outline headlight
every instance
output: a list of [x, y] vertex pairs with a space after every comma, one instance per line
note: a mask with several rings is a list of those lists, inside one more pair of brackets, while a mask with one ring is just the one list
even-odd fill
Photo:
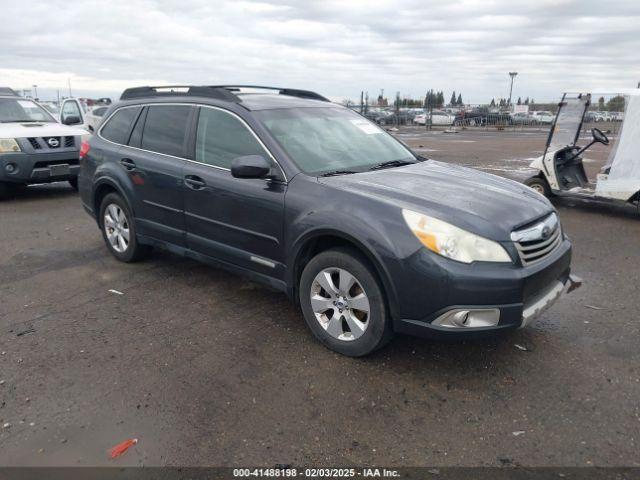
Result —
[[479, 236], [437, 219], [412, 211], [403, 209], [403, 216], [408, 226], [424, 246], [435, 253], [454, 260], [466, 263], [471, 263], [475, 261], [496, 262], [512, 262], [511, 258], [504, 248], [499, 243]]
[[0, 153], [4, 153], [17, 152], [21, 151], [20, 147], [18, 144], [15, 139], [0, 139]]

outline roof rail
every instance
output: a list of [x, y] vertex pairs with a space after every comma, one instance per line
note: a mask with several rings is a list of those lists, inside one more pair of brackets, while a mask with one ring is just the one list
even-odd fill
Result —
[[330, 102], [330, 100], [316, 93], [311, 91], [295, 89], [274, 87], [247, 85], [226, 85], [204, 86], [190, 86], [175, 85], [171, 86], [148, 86], [125, 89], [120, 98], [122, 100], [141, 98], [169, 96], [193, 96], [214, 98], [220, 100], [238, 103], [243, 101], [237, 94], [243, 88], [267, 90], [273, 90], [278, 92], [278, 94], [308, 99]]
[[19, 96], [17, 92], [16, 92], [12, 89], [8, 87], [0, 87], [0, 95]]
[[218, 85], [213, 88], [223, 88], [230, 91], [239, 92], [243, 88], [251, 89], [270, 90], [278, 91], [279, 94], [284, 95], [329, 102], [331, 101], [318, 93], [312, 91], [288, 88], [251, 85]]
[[171, 86], [148, 86], [125, 89], [120, 98], [121, 100], [125, 100], [139, 98], [173, 96], [189, 96], [208, 97], [226, 101], [237, 102], [239, 101], [238, 97], [228, 90], [221, 88], [205, 86], [188, 86], [175, 85]]

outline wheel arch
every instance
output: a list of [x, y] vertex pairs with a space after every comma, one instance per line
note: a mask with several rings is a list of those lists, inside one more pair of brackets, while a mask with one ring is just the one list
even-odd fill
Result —
[[105, 197], [107, 195], [111, 193], [116, 193], [122, 197], [134, 217], [136, 217], [132, 209], [131, 203], [121, 187], [113, 180], [107, 177], [103, 177], [95, 182], [92, 199], [93, 206], [98, 226], [101, 226], [100, 212], [100, 208], [102, 201]]
[[372, 249], [354, 237], [344, 232], [335, 230], [317, 230], [306, 235], [297, 241], [288, 262], [292, 267], [288, 269], [287, 276], [288, 294], [293, 301], [297, 303], [298, 299], [298, 285], [302, 272], [308, 261], [321, 252], [337, 247], [347, 247], [352, 248], [361, 254], [368, 261], [380, 283], [390, 311], [392, 318], [396, 318], [397, 307], [395, 293], [389, 275], [382, 262]]

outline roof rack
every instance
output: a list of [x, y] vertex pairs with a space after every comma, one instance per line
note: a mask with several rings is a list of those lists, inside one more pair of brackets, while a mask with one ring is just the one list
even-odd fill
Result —
[[308, 99], [330, 102], [330, 100], [323, 96], [317, 93], [312, 91], [288, 88], [251, 85], [218, 85], [214, 88], [223, 88], [230, 91], [239, 92], [242, 88], [249, 89], [270, 90], [277, 91], [281, 95], [291, 96]]
[[191, 96], [208, 97], [227, 101], [238, 102], [237, 96], [227, 90], [215, 87], [201, 86], [188, 86], [174, 85], [172, 86], [148, 86], [125, 89], [120, 98], [122, 100], [140, 98], [170, 96]]
[[120, 100], [126, 100], [140, 98], [170, 96], [191, 96], [215, 98], [215, 99], [237, 103], [243, 102], [237, 94], [244, 88], [266, 90], [273, 90], [278, 92], [278, 94], [308, 99], [330, 102], [330, 100], [312, 91], [286, 88], [246, 85], [192, 86], [172, 85], [174, 86], [152, 86], [136, 87], [127, 89], [121, 94]]
[[0, 87], [0, 95], [17, 96], [19, 96], [17, 92], [16, 92], [12, 89], [8, 87]]

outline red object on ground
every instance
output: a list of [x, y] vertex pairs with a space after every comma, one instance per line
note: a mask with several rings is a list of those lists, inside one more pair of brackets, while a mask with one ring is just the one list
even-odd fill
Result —
[[115, 459], [123, 454], [132, 446], [138, 443], [138, 439], [134, 438], [135, 439], [128, 439], [113, 447], [109, 450], [109, 454], [111, 459]]

